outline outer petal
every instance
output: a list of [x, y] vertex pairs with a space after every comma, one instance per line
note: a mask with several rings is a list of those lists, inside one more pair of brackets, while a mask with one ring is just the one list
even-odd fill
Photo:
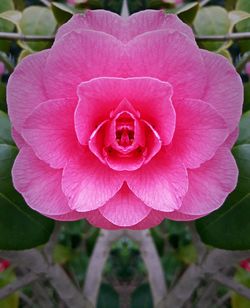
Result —
[[69, 209], [69, 212], [65, 214], [61, 215], [45, 215], [49, 218], [60, 221], [75, 221], [80, 220], [86, 218], [86, 217], [85, 213], [81, 213], [76, 211], [73, 211]]
[[139, 111], [141, 118], [150, 123], [158, 133], [166, 145], [171, 141], [175, 127], [175, 112], [171, 103], [172, 90], [171, 86], [166, 82], [162, 82], [153, 78], [143, 77], [141, 78], [98, 78], [87, 82], [83, 82], [78, 88], [79, 103], [76, 110], [75, 119], [76, 130], [79, 142], [83, 144], [87, 143], [91, 134], [101, 122], [109, 118], [110, 112], [116, 108], [120, 102], [126, 98], [132, 105], [135, 109]]
[[60, 39], [64, 35], [73, 31], [92, 30], [103, 32], [111, 35], [115, 37], [120, 40], [123, 40], [125, 35], [124, 30], [126, 31], [125, 26], [124, 19], [117, 14], [104, 10], [88, 10], [82, 14], [76, 14], [66, 23], [60, 27], [56, 35], [56, 40]]
[[129, 76], [148, 76], [157, 78], [164, 81], [168, 81], [174, 88], [174, 98], [179, 100], [185, 98], [200, 98], [204, 91], [204, 87], [206, 80], [206, 74], [202, 58], [198, 47], [188, 38], [185, 35], [178, 32], [171, 32], [164, 30], [160, 30], [146, 33], [137, 37], [128, 43], [127, 48], [129, 70], [128, 68]]
[[189, 179], [189, 190], [184, 198], [183, 203], [179, 211], [184, 214], [193, 215], [205, 215], [215, 210], [221, 206], [230, 192], [233, 191], [237, 183], [238, 171], [237, 166], [233, 157], [229, 150], [225, 147], [221, 147], [213, 158], [205, 163], [199, 168], [188, 171]]
[[71, 32], [65, 36], [64, 40], [58, 40], [53, 46], [50, 52], [45, 69], [44, 75], [46, 79], [46, 91], [50, 99], [51, 98], [57, 98], [76, 97], [76, 87], [83, 81], [89, 80], [96, 77], [105, 76], [121, 76], [123, 72], [123, 67], [124, 63], [123, 59], [124, 55], [124, 49], [121, 42], [108, 34], [89, 30], [86, 30], [82, 32]]
[[35, 107], [39, 105], [42, 102], [47, 100], [46, 94], [44, 90], [43, 79], [43, 72], [45, 65], [49, 52], [49, 50], [45, 50], [32, 55], [31, 55], [22, 60], [20, 64], [16, 67], [14, 73], [12, 73], [8, 81], [7, 91], [8, 113], [10, 117], [12, 123], [17, 131], [20, 131], [23, 124], [26, 119]]
[[100, 213], [108, 220], [112, 223], [121, 227], [128, 227], [136, 224], [143, 220], [149, 213], [151, 209], [145, 205], [142, 201], [133, 194], [127, 186], [128, 185], [124, 185], [115, 196], [107, 202], [104, 206], [99, 209]]
[[23, 136], [27, 142], [32, 148], [38, 157], [48, 163], [54, 168], [61, 168], [65, 166], [67, 162], [79, 149], [79, 145], [76, 136], [74, 126], [74, 112], [76, 104], [74, 100], [64, 99], [60, 99], [54, 100], [47, 101], [39, 105], [33, 112], [26, 121], [22, 133]]
[[[130, 229], [135, 230], [141, 230], [151, 228], [156, 226], [160, 224], [164, 219], [167, 213], [154, 210], [151, 210], [147, 217], [137, 224], [133, 226], [130, 227]], [[169, 214], [171, 214], [170, 212]]]
[[53, 169], [37, 158], [29, 147], [23, 147], [20, 151], [15, 161], [12, 172], [14, 186], [23, 196], [30, 207], [44, 215], [62, 215], [69, 212], [70, 210], [67, 199], [61, 190], [61, 183], [62, 171]]
[[128, 20], [129, 26], [129, 37], [126, 39], [129, 40], [145, 32], [153, 31], [157, 30], [164, 29], [171, 31], [172, 30], [180, 32], [184, 34], [188, 37], [194, 41], [194, 36], [191, 28], [184, 23], [174, 14], [167, 14], [162, 10], [146, 10], [134, 14], [130, 16]]
[[123, 183], [123, 179], [121, 174], [113, 171], [108, 167], [104, 165], [86, 148], [82, 150], [82, 155], [76, 157], [67, 163], [63, 173], [62, 187], [65, 194], [69, 199], [69, 205], [71, 209], [80, 212], [85, 212], [97, 209], [105, 204], [110, 199], [114, 196], [121, 187]]
[[172, 29], [183, 33], [194, 40], [194, 36], [190, 27], [185, 24], [174, 14], [167, 14], [163, 11], [155, 10], [146, 10], [132, 15], [126, 19], [118, 15], [108, 11], [102, 10], [96, 10], [92, 11], [88, 10], [85, 14], [75, 14], [67, 23], [60, 27], [56, 36], [56, 39], [60, 39], [64, 35], [77, 29], [80, 31], [86, 29], [94, 30], [104, 32], [109, 34], [124, 42], [126, 42], [145, 32], [163, 29], [171, 30]]
[[188, 183], [186, 170], [182, 164], [172, 156], [167, 154], [163, 148], [150, 162], [139, 169], [128, 174], [126, 180], [129, 187], [137, 197], [141, 199], [146, 205], [156, 210], [167, 212], [171, 212], [177, 209], [181, 206], [181, 200], [187, 190]]
[[26, 145], [26, 143], [22, 136], [18, 133], [14, 127], [12, 127], [11, 131], [12, 137], [15, 143], [19, 149]]
[[223, 146], [227, 147], [231, 149], [237, 140], [239, 135], [239, 127], [236, 127], [235, 129], [228, 137], [225, 141], [223, 145]]
[[190, 221], [198, 219], [206, 215], [192, 215], [184, 214], [178, 211], [174, 211], [170, 213], [166, 213], [165, 218], [168, 219], [176, 221]]
[[214, 155], [218, 148], [225, 140], [228, 135], [228, 129], [222, 117], [208, 104], [200, 100], [188, 99], [177, 105], [175, 109], [177, 118], [175, 135], [174, 135], [172, 147], [173, 155], [177, 155], [187, 168], [197, 168], [204, 162], [209, 159]]
[[207, 80], [204, 94], [202, 99], [212, 105], [224, 119], [228, 126], [230, 133], [235, 129], [239, 122], [242, 110], [243, 96], [243, 88], [241, 79], [234, 68], [225, 57], [219, 55], [214, 53], [203, 50], [200, 51], [203, 57], [206, 68], [207, 74]]
[[156, 226], [161, 223], [161, 222], [164, 218], [166, 214], [166, 213], [161, 212], [159, 211], [151, 210], [147, 216], [143, 220], [136, 224], [131, 226], [123, 227], [113, 224], [102, 215], [99, 210], [97, 210], [86, 213], [86, 217], [89, 222], [90, 223], [96, 227], [111, 230], [120, 229], [124, 229], [141, 230], [149, 228]]

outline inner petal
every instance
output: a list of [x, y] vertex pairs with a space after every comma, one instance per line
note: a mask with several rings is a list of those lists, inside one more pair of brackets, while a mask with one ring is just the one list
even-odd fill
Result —
[[158, 134], [151, 125], [142, 119], [140, 119], [140, 113], [136, 111], [132, 105], [125, 99], [123, 99], [116, 109], [110, 113], [110, 119], [101, 123], [91, 135], [89, 142], [89, 149], [99, 158], [101, 162], [108, 165], [111, 169], [119, 171], [130, 171], [139, 169], [144, 163], [148, 163], [151, 159], [154, 156], [158, 153], [161, 147], [162, 143]]

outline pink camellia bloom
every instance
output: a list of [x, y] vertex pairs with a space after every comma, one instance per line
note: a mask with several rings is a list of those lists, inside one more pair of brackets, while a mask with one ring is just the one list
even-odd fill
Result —
[[8, 99], [9, 113], [13, 126], [13, 135], [20, 149], [13, 168], [13, 179], [15, 187], [23, 196], [30, 207], [46, 216], [59, 220], [75, 220], [85, 218], [93, 225], [109, 229], [125, 228], [142, 229], [157, 225], [165, 218], [176, 220], [193, 220], [208, 214], [221, 206], [228, 194], [235, 188], [238, 173], [236, 164], [230, 152], [232, 145], [237, 137], [237, 128], [241, 114], [242, 100], [242, 83], [234, 68], [224, 57], [198, 48], [191, 29], [179, 20], [176, 15], [167, 15], [162, 11], [147, 10], [133, 15], [126, 19], [107, 11], [98, 10], [76, 15], [59, 29], [52, 48], [27, 57], [19, 64], [10, 78], [8, 86]]

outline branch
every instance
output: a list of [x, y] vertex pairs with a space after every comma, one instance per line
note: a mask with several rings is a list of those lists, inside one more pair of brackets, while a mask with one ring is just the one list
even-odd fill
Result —
[[235, 292], [248, 299], [250, 299], [250, 289], [244, 286], [230, 278], [226, 276], [221, 273], [216, 273], [218, 274], [214, 275], [212, 279], [229, 288], [230, 289], [234, 290]]
[[14, 40], [29, 41], [53, 41], [55, 38], [55, 36], [37, 35], [26, 35], [18, 33], [2, 32], [0, 32], [0, 39], [3, 40]]
[[195, 37], [197, 41], [221, 41], [238, 40], [246, 40], [250, 39], [250, 32], [242, 32], [240, 33], [232, 33], [224, 35], [196, 35]]
[[102, 230], [99, 236], [89, 263], [86, 275], [85, 282], [83, 290], [83, 294], [86, 299], [96, 308], [96, 303], [99, 290], [101, 282], [103, 269], [109, 254], [112, 244], [121, 237], [124, 233], [124, 231], [112, 231]]
[[11, 261], [12, 264], [17, 264], [26, 268], [41, 278], [47, 278], [65, 304], [69, 307], [85, 308], [90, 307], [89, 303], [83, 297], [80, 292], [73, 283], [61, 267], [57, 264], [53, 265], [49, 264], [45, 257], [42, 254], [42, 253], [35, 249], [29, 249], [31, 250], [17, 251], [0, 251], [0, 255], [7, 259]]
[[[148, 277], [150, 285], [152, 292], [154, 303], [154, 307], [160, 307], [163, 300], [167, 295], [167, 289], [164, 274], [162, 267], [161, 262], [150, 234], [146, 229], [142, 231], [127, 231], [128, 237], [138, 243], [140, 250], [142, 258], [147, 268], [148, 272]], [[166, 306], [169, 307], [175, 307], [173, 306]]]
[[0, 299], [4, 298], [18, 290], [30, 284], [39, 278], [38, 277], [38, 276], [32, 273], [31, 273], [19, 278], [12, 283], [0, 289]]
[[202, 280], [207, 277], [211, 279], [222, 269], [228, 268], [242, 260], [250, 256], [250, 251], [228, 251], [217, 249], [213, 249], [205, 258], [201, 264], [192, 264], [184, 273], [181, 277], [178, 282], [168, 295], [168, 296], [165, 302], [164, 301], [165, 307], [176, 307], [181, 308], [184, 304], [190, 298], [194, 291], [199, 285]]
[[[55, 37], [54, 35], [43, 35], [26, 35], [19, 33], [0, 32], [0, 39], [3, 40], [11, 40], [32, 41], [52, 41], [56, 38]], [[224, 35], [196, 35], [195, 38], [198, 41], [219, 41], [240, 40], [246, 40], [250, 39], [250, 32], [242, 32], [240, 33], [232, 33]]]

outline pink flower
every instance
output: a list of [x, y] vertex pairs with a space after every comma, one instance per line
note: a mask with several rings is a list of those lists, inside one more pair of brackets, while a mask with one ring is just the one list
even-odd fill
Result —
[[161, 11], [146, 11], [135, 14], [127, 19], [106, 11], [99, 10], [73, 16], [71, 20], [60, 28], [52, 48], [27, 57], [19, 64], [10, 78], [8, 86], [8, 99], [9, 113], [14, 129], [13, 135], [20, 149], [13, 170], [13, 179], [15, 187], [23, 196], [30, 207], [46, 216], [59, 220], [74, 220], [85, 218], [95, 226], [109, 229], [124, 228], [144, 229], [157, 225], [165, 218], [176, 220], [192, 220], [208, 214], [221, 206], [227, 196], [236, 186], [238, 171], [230, 150], [237, 137], [237, 128], [241, 114], [242, 98], [242, 83], [234, 68], [224, 57], [198, 48], [191, 29], [174, 15], [166, 15]]
[[7, 269], [10, 265], [10, 262], [8, 260], [0, 259], [0, 273]]
[[247, 259], [240, 262], [240, 266], [247, 271], [250, 272], [250, 258]]
[[0, 62], [0, 77], [4, 74], [5, 70], [5, 65], [1, 60]]

